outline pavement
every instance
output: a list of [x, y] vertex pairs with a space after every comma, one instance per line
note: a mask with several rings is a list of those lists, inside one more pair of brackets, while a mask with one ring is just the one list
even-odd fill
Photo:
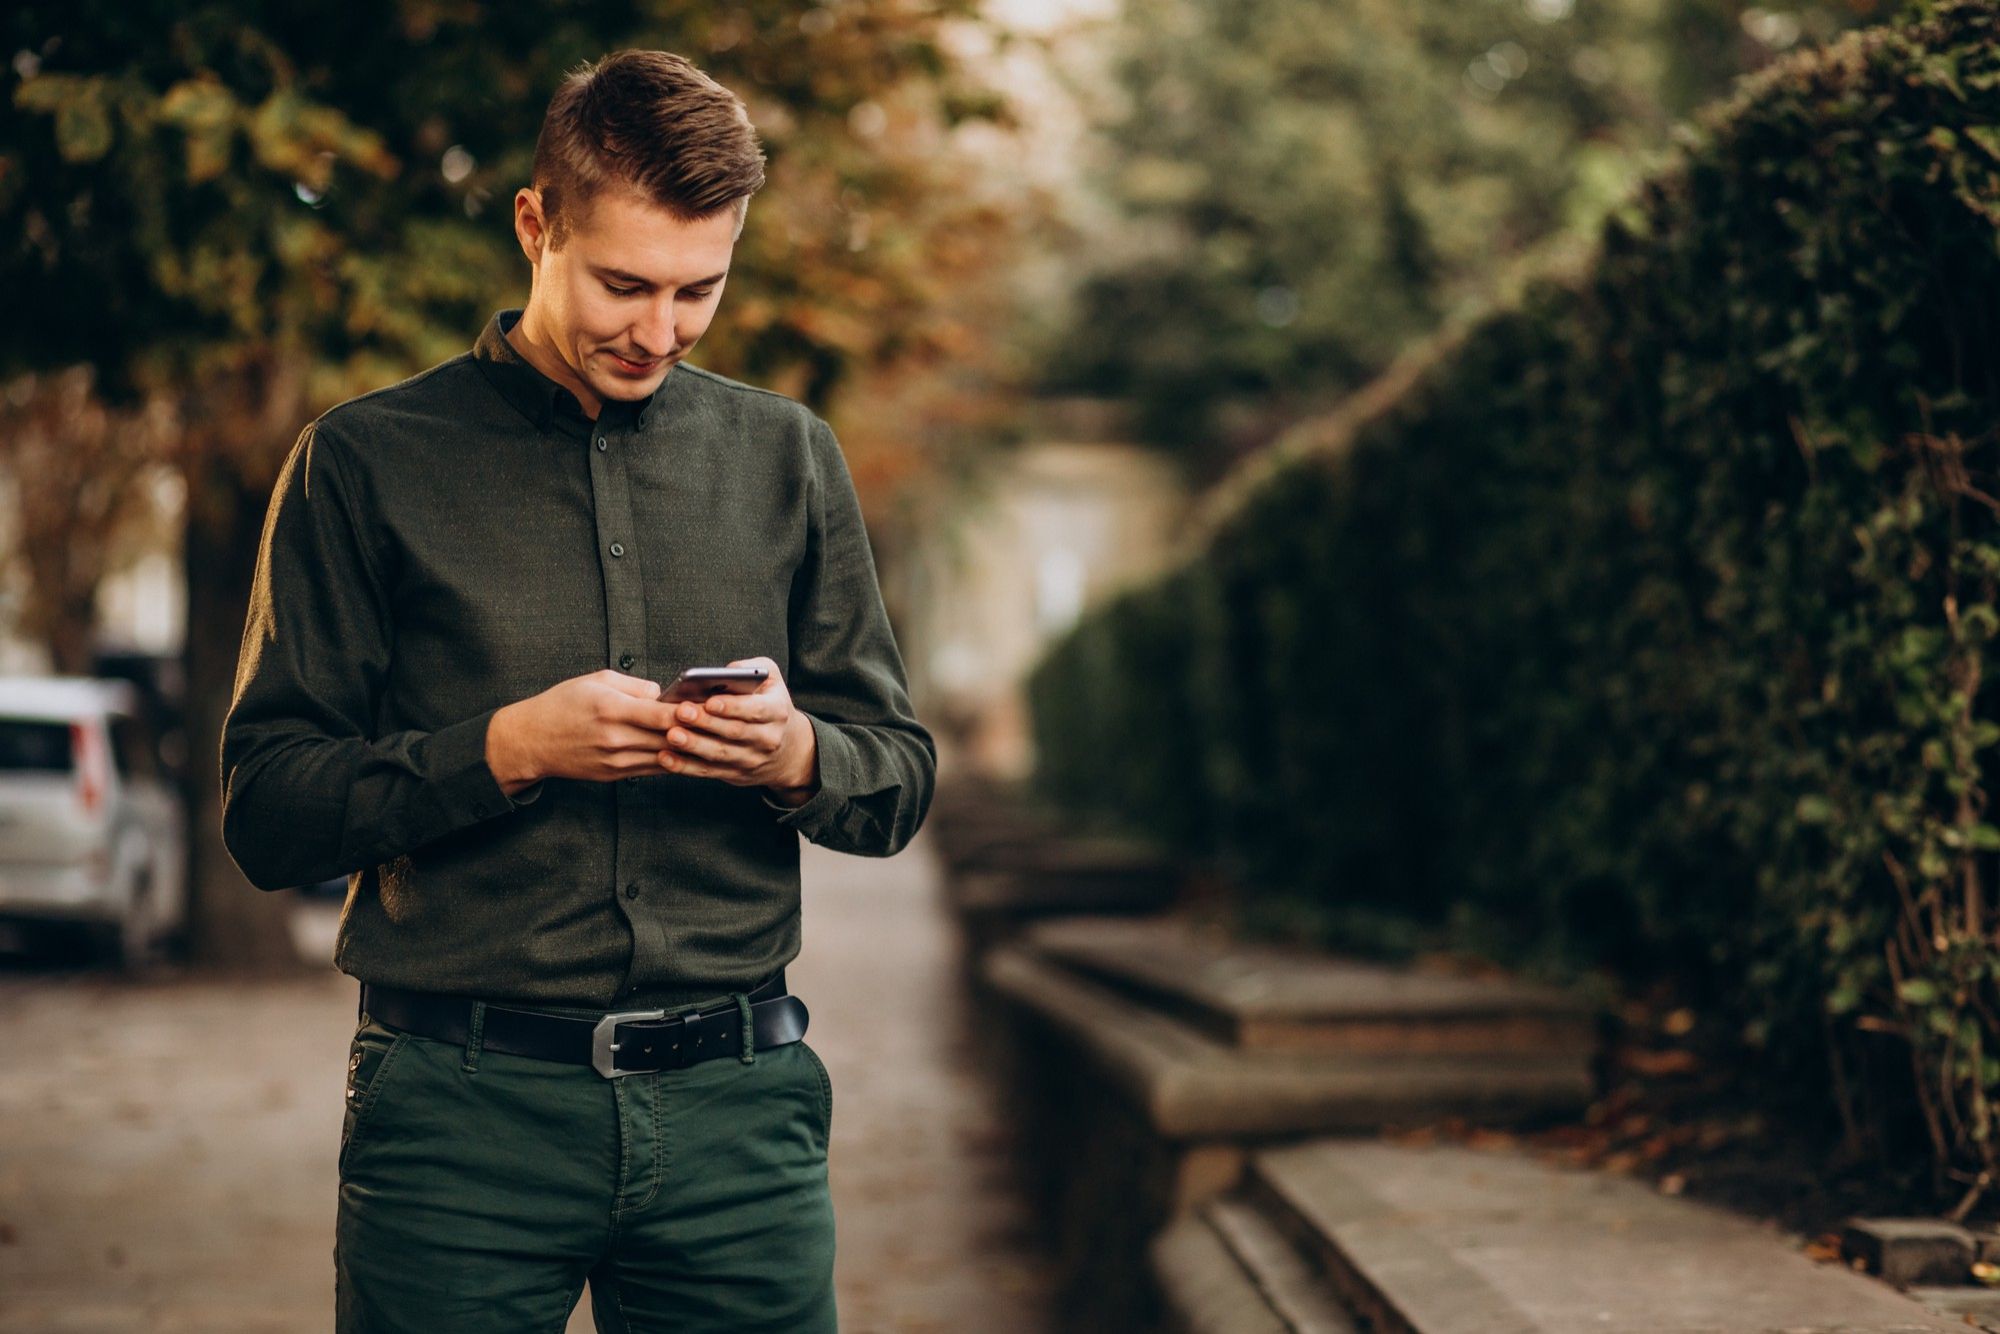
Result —
[[[281, 983], [224, 981], [168, 974], [140, 981], [15, 957], [0, 963], [0, 1334], [300, 1334], [332, 1327], [332, 1231], [342, 1082], [356, 999], [354, 980], [328, 970]], [[836, 1272], [843, 1330], [851, 1334], [1028, 1334], [1053, 1328], [1049, 1279], [1009, 1167], [1010, 1133], [974, 1051], [955, 928], [941, 897], [938, 866], [922, 834], [896, 859], [849, 858], [804, 844], [804, 948], [787, 981], [812, 1009], [811, 1040], [829, 1068], [835, 1095], [829, 1166], [837, 1219]], [[296, 930], [303, 950], [317, 961], [330, 957], [332, 907], [302, 907]], [[592, 1330], [586, 1299], [568, 1326], [576, 1334]]]

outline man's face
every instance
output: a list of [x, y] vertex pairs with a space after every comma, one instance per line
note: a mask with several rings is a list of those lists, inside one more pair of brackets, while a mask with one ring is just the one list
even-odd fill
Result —
[[548, 247], [537, 195], [525, 190], [535, 207], [517, 210], [517, 230], [537, 267], [534, 299], [539, 309], [539, 334], [558, 351], [574, 375], [601, 400], [632, 400], [650, 394], [704, 333], [719, 304], [732, 255], [737, 218], [733, 207], [696, 222], [679, 222], [663, 207], [631, 191], [609, 191], [592, 200], [586, 215], [574, 219], [566, 244], [559, 250]]

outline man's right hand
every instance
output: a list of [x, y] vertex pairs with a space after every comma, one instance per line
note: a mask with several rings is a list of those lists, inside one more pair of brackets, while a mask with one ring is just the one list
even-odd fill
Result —
[[665, 733], [672, 724], [673, 705], [659, 703], [660, 683], [607, 669], [563, 681], [533, 697], [500, 708], [491, 719], [486, 739], [486, 760], [501, 788], [509, 797], [548, 776], [603, 782], [631, 776], [663, 774], [658, 755], [666, 748]]

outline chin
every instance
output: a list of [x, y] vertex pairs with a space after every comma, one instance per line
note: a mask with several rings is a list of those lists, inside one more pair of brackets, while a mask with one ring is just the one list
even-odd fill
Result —
[[667, 362], [645, 377], [631, 378], [620, 376], [609, 376], [592, 382], [600, 397], [607, 399], [635, 399], [644, 397], [654, 389], [671, 369], [674, 363]]

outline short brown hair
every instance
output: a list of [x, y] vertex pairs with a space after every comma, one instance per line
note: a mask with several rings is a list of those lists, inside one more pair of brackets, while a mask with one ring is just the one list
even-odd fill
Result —
[[741, 228], [749, 197], [765, 183], [763, 150], [741, 100], [676, 53], [628, 49], [581, 66], [566, 77], [550, 101], [537, 141], [532, 172], [553, 249], [560, 249], [599, 193], [618, 186], [631, 187], [669, 210], [679, 221], [697, 221], [733, 205]]

